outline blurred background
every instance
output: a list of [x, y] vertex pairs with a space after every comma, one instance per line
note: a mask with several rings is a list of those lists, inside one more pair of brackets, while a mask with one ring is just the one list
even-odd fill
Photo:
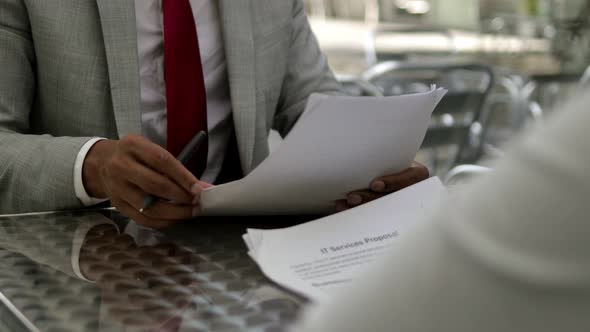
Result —
[[524, 129], [560, 111], [560, 106], [590, 80], [590, 0], [306, 0], [306, 10], [321, 45], [339, 79], [351, 94], [370, 96], [386, 96], [425, 91], [435, 84], [449, 89], [449, 94], [437, 109], [419, 157], [436, 174], [443, 177], [480, 172], [489, 161], [502, 156], [504, 144]]

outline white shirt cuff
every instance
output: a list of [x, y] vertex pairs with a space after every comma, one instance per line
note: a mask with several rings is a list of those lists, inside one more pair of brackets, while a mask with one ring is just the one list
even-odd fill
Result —
[[98, 142], [106, 139], [102, 138], [95, 138], [90, 140], [84, 145], [83, 145], [78, 154], [75, 162], [74, 171], [74, 185], [75, 193], [77, 197], [83, 205], [87, 207], [99, 204], [109, 200], [107, 199], [99, 199], [93, 198], [89, 196], [84, 185], [82, 172], [85, 159], [88, 153], [93, 146]]

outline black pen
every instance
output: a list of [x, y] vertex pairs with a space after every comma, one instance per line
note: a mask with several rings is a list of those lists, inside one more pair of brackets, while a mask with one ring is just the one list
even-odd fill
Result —
[[[205, 131], [200, 131], [184, 148], [177, 158], [182, 164], [186, 166], [186, 165], [194, 156], [200, 149], [202, 145], [206, 142], [207, 135]], [[143, 207], [138, 212], [142, 213], [153, 205], [157, 200], [156, 196], [149, 195], [144, 198]]]

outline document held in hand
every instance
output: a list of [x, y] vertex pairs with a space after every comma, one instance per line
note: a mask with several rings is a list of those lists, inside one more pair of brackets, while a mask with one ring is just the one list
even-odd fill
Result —
[[423, 141], [434, 109], [447, 92], [443, 89], [434, 89], [430, 92], [383, 98], [315, 95], [310, 97], [306, 110], [279, 148], [242, 180], [204, 190], [201, 201], [203, 215], [263, 215], [324, 214], [334, 211], [336, 200], [344, 198], [347, 193], [368, 187], [374, 178], [385, 175], [398, 173], [409, 167]]
[[438, 178], [432, 178], [411, 187], [354, 209], [294, 227], [275, 230], [263, 230], [249, 229], [244, 239], [249, 249], [249, 254], [257, 263], [266, 276], [280, 285], [312, 300], [319, 301], [353, 282], [359, 273], [363, 271], [374, 261], [389, 250], [395, 250], [395, 242], [403, 236], [408, 227], [427, 217], [447, 194], [446, 190]]

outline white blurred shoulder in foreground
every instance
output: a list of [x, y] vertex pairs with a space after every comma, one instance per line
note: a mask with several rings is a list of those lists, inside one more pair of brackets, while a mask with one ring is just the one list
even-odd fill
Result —
[[497, 164], [494, 172], [481, 178], [460, 193], [457, 202], [444, 206], [427, 222], [402, 238], [385, 260], [366, 273], [352, 289], [320, 307], [310, 309], [295, 331], [392, 331], [483, 332], [512, 331], [517, 332], [590, 331], [590, 173], [590, 93], [573, 102], [543, 126], [535, 129], [513, 146], [505, 159]]

